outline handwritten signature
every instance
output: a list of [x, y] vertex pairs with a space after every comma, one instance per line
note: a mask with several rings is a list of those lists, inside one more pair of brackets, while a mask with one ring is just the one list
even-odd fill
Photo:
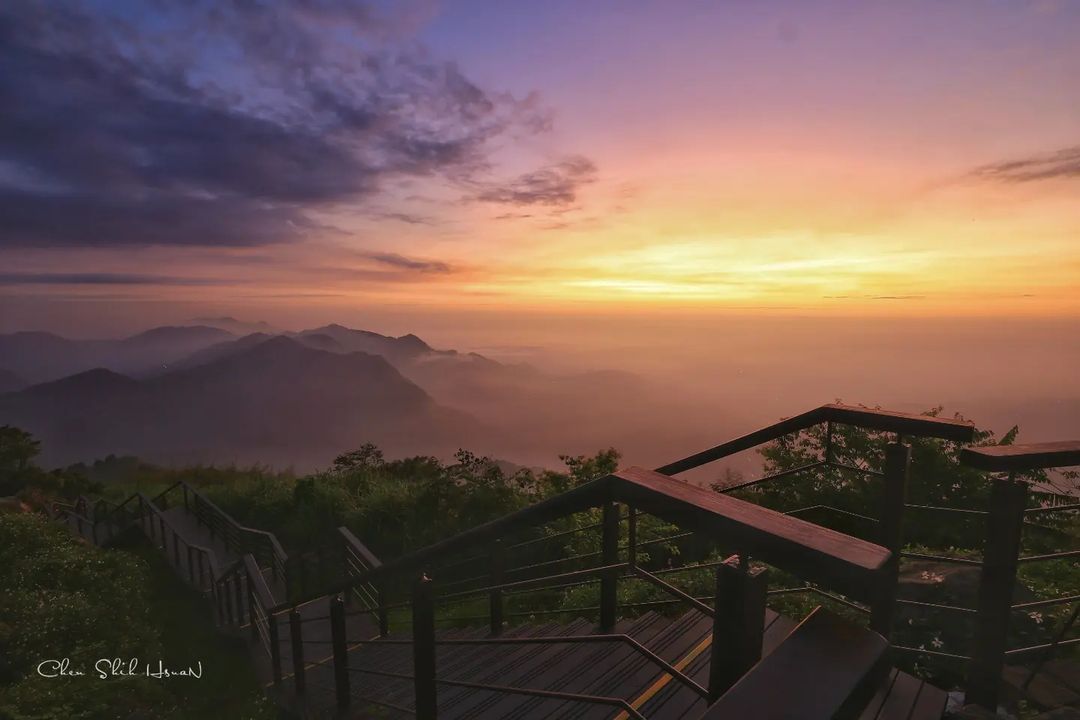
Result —
[[183, 668], [172, 668], [164, 666], [164, 661], [158, 659], [155, 663], [144, 663], [135, 657], [126, 661], [116, 658], [103, 658], [96, 661], [92, 671], [73, 668], [69, 658], [44, 660], [37, 665], [37, 672], [40, 676], [50, 678], [95, 676], [102, 680], [114, 677], [145, 677], [158, 679], [179, 678], [187, 678], [202, 679], [203, 669], [201, 660], [194, 665]]

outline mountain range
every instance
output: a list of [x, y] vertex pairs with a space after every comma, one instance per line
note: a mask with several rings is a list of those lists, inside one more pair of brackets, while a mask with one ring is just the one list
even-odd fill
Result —
[[[293, 333], [257, 332], [239, 336], [223, 329], [203, 325], [156, 328], [122, 340], [71, 340], [47, 333], [23, 332], [0, 336], [0, 423], [21, 426], [42, 440], [45, 464], [59, 465], [111, 455], [134, 455], [161, 463], [261, 463], [302, 468], [324, 467], [337, 455], [373, 441], [392, 456], [410, 454], [448, 455], [461, 446], [528, 464], [551, 462], [556, 452], [583, 453], [616, 443], [667, 444], [671, 439], [645, 406], [659, 397], [633, 374], [605, 371], [552, 376], [528, 365], [502, 363], [478, 354], [435, 349], [413, 334], [395, 337], [333, 324]], [[618, 417], [611, 410], [614, 398], [623, 406]]]

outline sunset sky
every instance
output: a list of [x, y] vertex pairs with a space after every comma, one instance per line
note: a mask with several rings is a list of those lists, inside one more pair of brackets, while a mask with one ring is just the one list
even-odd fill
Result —
[[1080, 2], [674, 2], [602, 1], [392, 3], [56, 2], [6, 0], [0, 7], [0, 329], [120, 330], [133, 323], [221, 312], [301, 325], [355, 311], [643, 313], [670, 310], [864, 314], [1080, 316]]

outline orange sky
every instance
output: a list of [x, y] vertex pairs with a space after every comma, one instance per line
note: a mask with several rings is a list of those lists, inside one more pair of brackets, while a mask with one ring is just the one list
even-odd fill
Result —
[[[211, 244], [9, 242], [0, 246], [4, 330], [70, 313], [105, 315], [128, 302], [160, 309], [171, 305], [266, 316], [306, 307], [314, 317], [345, 308], [514, 309], [634, 313], [652, 309], [759, 310], [862, 315], [1080, 315], [1080, 35], [1080, 5], [1048, 2], [884, 4], [834, 2], [829, 13], [782, 1], [749, 8], [725, 3], [546, 4], [542, 7], [461, 3], [427, 8], [394, 41], [421, 45], [429, 55], [451, 61], [478, 87], [515, 98], [517, 111], [542, 105], [549, 121], [543, 132], [504, 130], [485, 140], [483, 162], [464, 172], [400, 170], [379, 175], [378, 191], [303, 208], [311, 228], [285, 242]], [[539, 169], [549, 169], [559, 197], [535, 199], [526, 181]]]

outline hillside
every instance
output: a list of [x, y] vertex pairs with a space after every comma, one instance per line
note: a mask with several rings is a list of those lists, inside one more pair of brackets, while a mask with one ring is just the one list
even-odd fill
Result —
[[311, 348], [281, 335], [207, 364], [139, 381], [102, 368], [0, 397], [0, 423], [12, 423], [32, 432], [49, 450], [44, 460], [50, 465], [109, 455], [134, 455], [162, 462], [257, 462], [308, 467], [327, 464], [336, 454], [374, 441], [394, 452], [448, 452], [476, 437], [476, 423], [466, 416], [439, 406], [420, 388], [403, 377], [383, 358], [362, 353], [331, 353]]
[[18, 332], [0, 336], [0, 366], [29, 383], [46, 382], [96, 368], [104, 368], [124, 374], [141, 375], [159, 371], [170, 362], [216, 343], [234, 339], [234, 335], [224, 330], [203, 326], [170, 327], [155, 328], [133, 336], [117, 340], [74, 340], [43, 332]]

